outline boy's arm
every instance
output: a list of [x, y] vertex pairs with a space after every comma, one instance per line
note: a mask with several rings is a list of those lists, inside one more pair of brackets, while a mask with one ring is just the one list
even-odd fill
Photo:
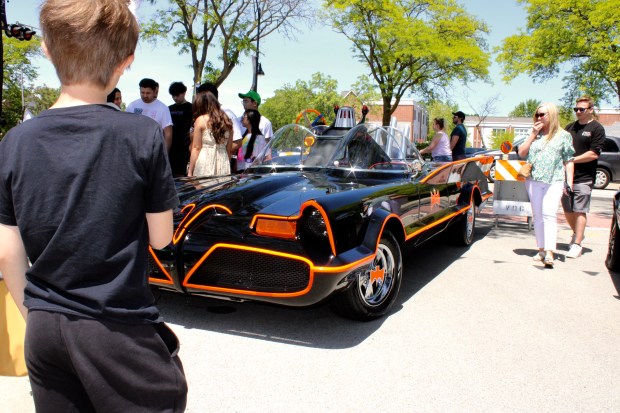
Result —
[[155, 249], [161, 249], [167, 246], [171, 242], [173, 233], [173, 212], [171, 208], [170, 210], [157, 213], [146, 213], [146, 217], [148, 226], [149, 240], [149, 244]]
[[23, 304], [24, 298], [24, 291], [26, 284], [26, 280], [25, 273], [28, 267], [28, 260], [18, 227], [0, 224], [0, 271], [6, 283], [8, 289], [13, 299], [17, 305], [24, 319], [26, 319], [27, 311]]

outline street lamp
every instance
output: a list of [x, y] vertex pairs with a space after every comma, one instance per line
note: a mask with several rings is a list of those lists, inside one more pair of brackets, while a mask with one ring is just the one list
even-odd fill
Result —
[[265, 75], [264, 70], [263, 72], [262, 66], [259, 62], [259, 53], [260, 31], [261, 16], [260, 5], [259, 0], [257, 0], [256, 4], [257, 16], [257, 38], [256, 55], [252, 58], [253, 68], [253, 81], [252, 86], [250, 90], [257, 91], [257, 81], [259, 75]]

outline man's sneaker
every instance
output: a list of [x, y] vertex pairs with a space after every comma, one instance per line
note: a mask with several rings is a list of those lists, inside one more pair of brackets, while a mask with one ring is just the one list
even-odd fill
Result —
[[573, 243], [570, 248], [566, 255], [567, 258], [576, 258], [580, 256], [582, 252], [582, 247], [578, 244]]
[[[575, 242], [576, 238], [576, 234], [574, 233], [573, 232], [569, 245], [569, 251], [570, 249]], [[585, 234], [582, 239], [582, 243], [584, 239], [585, 241]]]

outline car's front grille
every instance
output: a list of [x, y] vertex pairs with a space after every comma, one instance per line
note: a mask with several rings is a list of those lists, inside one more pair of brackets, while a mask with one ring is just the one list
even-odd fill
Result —
[[201, 285], [261, 292], [295, 292], [303, 290], [309, 284], [310, 270], [308, 264], [300, 260], [252, 251], [226, 248], [218, 248], [197, 268], [190, 278], [189, 283]]

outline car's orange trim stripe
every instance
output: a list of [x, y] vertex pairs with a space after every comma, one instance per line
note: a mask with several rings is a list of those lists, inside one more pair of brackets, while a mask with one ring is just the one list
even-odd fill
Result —
[[[251, 247], [224, 243], [220, 243], [211, 247], [187, 274], [183, 282], [183, 286], [208, 291], [214, 291], [256, 296], [275, 297], [287, 298], [300, 296], [305, 294], [310, 291], [314, 281], [314, 275], [316, 272], [325, 273], [340, 273], [362, 265], [374, 259], [376, 252], [367, 257], [343, 266], [333, 267], [328, 267], [316, 266], [307, 258], [291, 254], [268, 250], [261, 248]], [[310, 267], [310, 278], [307, 287], [300, 291], [288, 293], [272, 293], [208, 286], [189, 283], [190, 279], [195, 272], [204, 261], [218, 248], [226, 248], [251, 251], [303, 261]]]
[[167, 284], [173, 284], [172, 278], [168, 272], [163, 268], [163, 266], [160, 261], [155, 254], [152, 248], [152, 247], [149, 246], [149, 252], [154, 259], [156, 263], [163, 273], [166, 276], [167, 280], [161, 280], [163, 279], [149, 277], [149, 281], [153, 280], [151, 281]]
[[474, 162], [483, 165], [491, 163], [493, 160], [493, 158], [488, 156], [482, 157], [481, 155], [480, 159], [474, 158], [467, 158], [462, 160], [454, 161], [450, 163], [445, 164], [434, 170], [428, 175], [421, 180], [420, 181], [421, 183], [425, 183], [437, 174], [444, 169], [451, 167], [456, 164], [463, 163]]
[[[195, 214], [185, 224], [185, 221], [191, 212], [191, 209], [190, 211], [179, 225], [173, 237], [173, 244], [177, 244], [182, 237], [185, 233], [188, 226], [194, 221], [202, 214], [206, 211], [211, 208], [218, 209], [222, 209], [230, 215], [232, 212], [228, 207], [218, 204], [209, 204], [201, 209], [200, 211]], [[191, 205], [193, 205], [192, 211], [195, 204], [188, 204], [182, 211]]]
[[260, 218], [270, 219], [275, 220], [282, 220], [289, 221], [298, 220], [302, 216], [304, 209], [311, 206], [317, 209], [322, 216], [325, 223], [332, 253], [335, 257], [336, 253], [336, 249], [332, 231], [331, 226], [326, 213], [323, 208], [323, 207], [313, 200], [308, 201], [304, 202], [300, 208], [299, 214], [292, 216], [282, 216], [266, 214], [256, 214], [252, 219], [250, 224], [250, 228], [254, 230], [255, 229], [256, 221]]

